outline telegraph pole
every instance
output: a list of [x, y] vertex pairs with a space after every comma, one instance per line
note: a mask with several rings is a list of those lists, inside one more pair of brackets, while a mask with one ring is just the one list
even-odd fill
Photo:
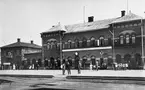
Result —
[[114, 45], [115, 47], [114, 42], [114, 28], [113, 30], [114, 24], [111, 24], [111, 29], [112, 31], [109, 30], [109, 31], [112, 35], [112, 54], [113, 64], [115, 61], [115, 51], [114, 48], [115, 50]]

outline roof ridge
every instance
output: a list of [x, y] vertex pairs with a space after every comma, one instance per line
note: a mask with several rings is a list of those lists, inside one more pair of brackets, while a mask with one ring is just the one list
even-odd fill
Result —
[[37, 48], [41, 48], [41, 46], [36, 44], [32, 44], [27, 42], [15, 42], [1, 47], [1, 48], [14, 47], [28, 47]]

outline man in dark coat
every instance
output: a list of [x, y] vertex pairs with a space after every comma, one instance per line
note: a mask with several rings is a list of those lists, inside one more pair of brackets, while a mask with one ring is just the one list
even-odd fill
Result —
[[78, 53], [76, 51], [75, 56], [75, 63], [76, 61], [75, 65], [77, 70], [78, 70], [78, 74], [80, 74], [80, 70], [81, 66], [80, 59]]
[[66, 70], [68, 71], [68, 75], [71, 74], [71, 67], [70, 63], [66, 58]]

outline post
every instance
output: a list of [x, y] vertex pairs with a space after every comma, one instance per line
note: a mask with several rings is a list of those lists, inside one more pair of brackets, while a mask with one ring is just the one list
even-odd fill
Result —
[[42, 66], [45, 67], [44, 64], [44, 50], [43, 43], [44, 45], [43, 40], [43, 34], [41, 34], [42, 44], [42, 50], [41, 48], [42, 52], [42, 55], [41, 53], [42, 57]]
[[143, 22], [141, 18], [141, 47], [142, 55], [141, 59], [142, 57], [143, 69], [145, 69], [144, 64], [144, 45], [143, 47], [144, 43], [144, 38], [143, 40], [144, 36], [143, 27]]
[[113, 62], [115, 62], [115, 53], [114, 48], [115, 50], [114, 45], [115, 47], [114, 42], [114, 25], [112, 24], [113, 37], [113, 48], [112, 46], [113, 54]]
[[113, 64], [115, 61], [115, 56], [114, 45], [115, 47], [114, 42], [114, 28], [113, 30], [114, 25], [112, 24], [111, 23], [111, 28], [112, 32], [109, 30], [112, 35], [112, 54]]
[[61, 66], [62, 64], [63, 59], [62, 54], [63, 56], [62, 51], [62, 38], [61, 31], [59, 31], [60, 39], [60, 54]]

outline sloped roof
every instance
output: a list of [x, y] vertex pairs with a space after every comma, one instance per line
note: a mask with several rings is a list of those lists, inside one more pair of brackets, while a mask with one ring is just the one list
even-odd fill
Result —
[[112, 23], [116, 23], [127, 22], [136, 20], [143, 19], [143, 17], [137, 15], [130, 12], [130, 13], [122, 17], [121, 17], [118, 19], [112, 22]]
[[66, 31], [65, 26], [64, 26], [60, 24], [59, 24], [55, 26], [51, 26], [53, 27], [48, 30], [44, 32], [41, 33], [46, 33], [58, 31]]
[[106, 28], [110, 27], [109, 26], [109, 24], [112, 24], [110, 23], [118, 18], [111, 18], [112, 19], [97, 20], [99, 21], [89, 22], [83, 23], [71, 25], [66, 25], [66, 28], [67, 32], [66, 33], [80, 32], [85, 31], [96, 30]]
[[89, 22], [82, 23], [70, 25], [65, 25], [63, 26], [59, 24], [55, 26], [54, 26], [48, 30], [44, 32], [41, 33], [46, 33], [58, 31], [66, 31], [66, 33], [80, 32], [85, 31], [95, 30], [99, 29], [108, 28], [109, 26], [109, 24], [112, 24], [110, 23], [118, 18], [111, 18], [112, 19], [97, 20], [99, 21]]
[[113, 18], [109, 19], [100, 20], [92, 22], [78, 23], [80, 24], [66, 25], [62, 27], [59, 23], [58, 25], [53, 27], [48, 30], [48, 31], [42, 33], [45, 33], [57, 31], [61, 31], [59, 30], [64, 31], [66, 31], [66, 33], [81, 32], [95, 30], [103, 29], [104, 28], [108, 28], [110, 24], [115, 23], [128, 22], [130, 21], [142, 19], [142, 17], [137, 15], [130, 12], [130, 13], [122, 17]]
[[22, 42], [15, 42], [17, 43], [13, 43], [2, 47], [0, 48], [6, 48], [19, 47], [26, 47], [35, 48], [39, 48], [37, 49], [41, 48], [41, 46], [34, 44]]

